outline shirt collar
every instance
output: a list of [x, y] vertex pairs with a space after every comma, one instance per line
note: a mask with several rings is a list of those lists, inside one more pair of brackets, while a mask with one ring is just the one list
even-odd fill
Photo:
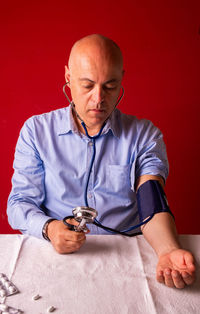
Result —
[[66, 109], [66, 110], [65, 114], [61, 116], [61, 121], [59, 121], [58, 134], [59, 135], [64, 135], [70, 132], [77, 133], [79, 133], [79, 131], [75, 123], [72, 113], [72, 106], [70, 105], [64, 109]]
[[[71, 103], [69, 106], [65, 108], [66, 110], [64, 115], [62, 115], [61, 120], [60, 122], [59, 120], [58, 135], [64, 135], [69, 133], [70, 132], [76, 133], [78, 134], [80, 133], [76, 124], [74, 120], [72, 112], [72, 108]], [[111, 115], [106, 122], [106, 124], [101, 135], [106, 134], [110, 131], [111, 131], [114, 136], [118, 138], [120, 134], [119, 133], [120, 130], [119, 129], [118, 117], [119, 111], [118, 109], [115, 109], [112, 113]]]
[[119, 124], [118, 122], [118, 118], [119, 110], [117, 109], [115, 109], [112, 113], [110, 117], [108, 119], [105, 126], [103, 131], [102, 134], [105, 134], [109, 132], [110, 131], [111, 131], [113, 135], [117, 138], [119, 138], [120, 134]]

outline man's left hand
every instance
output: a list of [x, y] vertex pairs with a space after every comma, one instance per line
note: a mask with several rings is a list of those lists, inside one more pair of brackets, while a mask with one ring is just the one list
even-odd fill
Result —
[[157, 272], [156, 276], [158, 282], [163, 283], [167, 286], [170, 287], [175, 287], [181, 289], [188, 285], [192, 284], [194, 282], [195, 276], [195, 271], [194, 258], [192, 254], [188, 251], [181, 249], [176, 249], [168, 253], [161, 255], [159, 258], [157, 266]]

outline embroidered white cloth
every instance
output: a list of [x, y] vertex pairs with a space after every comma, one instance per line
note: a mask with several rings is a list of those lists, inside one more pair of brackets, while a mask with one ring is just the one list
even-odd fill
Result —
[[[195, 314], [200, 313], [200, 277], [199, 273], [200, 257], [200, 235], [180, 235], [180, 241], [184, 247], [193, 252], [196, 258], [197, 270], [197, 278], [195, 284], [182, 290], [170, 288], [156, 282], [155, 275], [157, 257], [153, 250], [142, 236], [131, 238], [115, 235], [88, 235], [86, 243], [79, 252], [60, 256], [47, 241], [23, 235], [0, 235], [0, 272], [5, 273], [21, 292], [6, 298], [5, 303], [10, 306], [21, 309], [28, 314], [44, 314], [51, 305], [57, 309], [53, 313], [66, 314], [167, 314]], [[38, 294], [42, 297], [37, 300], [31, 298]]]

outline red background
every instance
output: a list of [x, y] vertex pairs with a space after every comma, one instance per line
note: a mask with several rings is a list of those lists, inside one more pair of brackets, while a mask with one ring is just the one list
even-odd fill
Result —
[[11, 186], [12, 167], [14, 151], [20, 128], [25, 120], [32, 115], [41, 113], [65, 106], [67, 102], [62, 92], [62, 87], [64, 83], [64, 66], [67, 62], [70, 49], [75, 40], [92, 33], [100, 33], [112, 38], [120, 45], [124, 56], [125, 64], [125, 76], [124, 80], [125, 96], [119, 107], [125, 112], [152, 120], [163, 132], [167, 148], [170, 165], [170, 173], [166, 187], [167, 196], [176, 218], [179, 233], [200, 233], [199, 221], [200, 215], [200, 208], [198, 199], [199, 187], [199, 127], [200, 123], [199, 114], [200, 97], [199, 92], [200, 57], [200, 2], [191, 0], [178, 0], [159, 1], [149, 0], [97, 1], [93, 0], [75, 1], [22, 1], [8, 1], [0, 7], [0, 40], [1, 44], [0, 55], [1, 87], [0, 96], [1, 175], [0, 188], [0, 233], [13, 233], [7, 222], [6, 207], [7, 199]]

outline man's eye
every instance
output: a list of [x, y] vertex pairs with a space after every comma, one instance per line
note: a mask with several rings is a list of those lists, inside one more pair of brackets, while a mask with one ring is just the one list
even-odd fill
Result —
[[82, 87], [86, 89], [90, 89], [94, 86], [90, 85], [86, 85]]
[[116, 89], [116, 86], [108, 85], [107, 84], [104, 88], [108, 90], [112, 90]]

